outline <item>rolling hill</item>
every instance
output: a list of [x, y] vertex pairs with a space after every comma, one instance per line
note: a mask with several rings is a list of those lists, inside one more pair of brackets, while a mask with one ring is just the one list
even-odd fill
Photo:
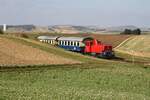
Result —
[[[126, 29], [131, 29], [133, 30], [139, 28], [144, 32], [150, 32], [150, 28], [146, 27], [139, 27], [131, 25], [126, 26], [122, 26], [108, 27], [92, 26], [83, 26], [67, 25], [57, 25], [45, 26], [29, 25], [8, 25], [7, 28], [7, 32], [12, 32], [10, 33], [15, 32], [41, 32], [46, 33], [44, 32], [55, 33], [67, 33], [71, 34], [78, 33], [90, 33], [105, 34], [118, 34]], [[0, 29], [4, 28], [2, 27], [4, 26], [0, 25]]]

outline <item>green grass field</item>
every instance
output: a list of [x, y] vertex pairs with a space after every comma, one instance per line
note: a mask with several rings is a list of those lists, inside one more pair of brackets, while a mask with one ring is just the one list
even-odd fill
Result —
[[127, 64], [123, 64], [119, 63], [117, 64], [113, 63], [115, 64], [99, 64], [71, 65], [67, 65], [56, 67], [58, 66], [52, 67], [42, 68], [35, 70], [27, 70], [23, 69], [21, 70], [11, 71], [3, 70], [0, 74], [0, 99], [3, 100], [149, 100], [150, 98], [150, 70], [149, 68], [145, 69], [143, 67], [136, 65]]
[[0, 72], [0, 100], [150, 100], [150, 66], [141, 64], [134, 64], [123, 62], [117, 61], [113, 61], [84, 56], [80, 54], [69, 52], [59, 48], [55, 48], [46, 44], [43, 44], [36, 41], [7, 36], [5, 37], [21, 43], [55, 54], [58, 54], [65, 57], [81, 61], [83, 62], [82, 64], [70, 65], [59, 65], [33, 66], [15, 67], [10, 69], [1, 67]]

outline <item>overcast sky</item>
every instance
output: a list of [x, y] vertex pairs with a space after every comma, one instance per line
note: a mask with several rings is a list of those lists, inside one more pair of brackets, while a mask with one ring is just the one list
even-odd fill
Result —
[[25, 24], [46, 25], [90, 25], [109, 26], [128, 25], [145, 26], [149, 27], [150, 25], [150, 0], [0, 0], [0, 24]]

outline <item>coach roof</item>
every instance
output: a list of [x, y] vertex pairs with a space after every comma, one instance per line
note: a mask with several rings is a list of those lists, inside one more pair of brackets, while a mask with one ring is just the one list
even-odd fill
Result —
[[60, 37], [57, 36], [39, 36], [38, 39], [41, 40], [55, 40]]
[[58, 40], [61, 41], [84, 41], [88, 39], [88, 40], [92, 40], [94, 38], [88, 37], [59, 37]]

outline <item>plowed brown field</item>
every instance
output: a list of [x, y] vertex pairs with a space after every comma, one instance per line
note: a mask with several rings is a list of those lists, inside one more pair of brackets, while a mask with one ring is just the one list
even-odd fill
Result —
[[75, 60], [65, 58], [58, 55], [56, 55], [40, 50], [36, 48], [34, 48], [30, 46], [24, 45], [20, 43], [17, 43], [12, 40], [7, 39], [2, 37], [0, 37], [0, 66], [9, 65], [36, 65], [43, 64], [47, 65], [52, 64], [70, 64], [79, 63], [79, 61], [73, 61]]
[[126, 35], [105, 35], [91, 34], [93, 35], [89, 35], [91, 36], [103, 42], [103, 43], [113, 45], [111, 46], [116, 47], [117, 46], [125, 40], [129, 38], [130, 37], [132, 36]]

